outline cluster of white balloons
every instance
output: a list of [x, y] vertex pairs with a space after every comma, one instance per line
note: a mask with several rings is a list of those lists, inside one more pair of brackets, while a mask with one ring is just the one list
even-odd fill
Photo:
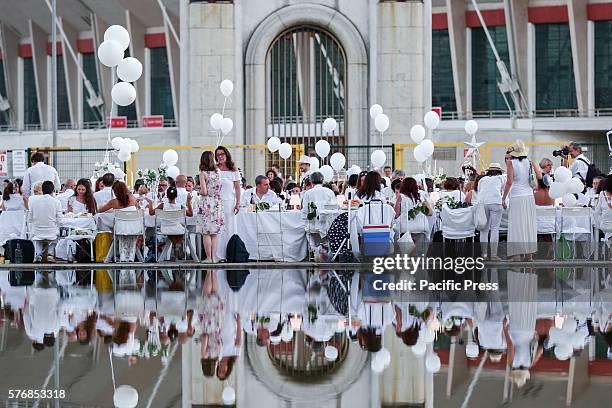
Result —
[[551, 327], [549, 333], [549, 340], [555, 346], [554, 351], [555, 357], [561, 361], [569, 359], [573, 354], [573, 349], [579, 349], [584, 347], [585, 335], [576, 331], [577, 323], [574, 318], [569, 318], [564, 320], [563, 324], [561, 328]]
[[[369, 113], [374, 122], [375, 129], [381, 133], [381, 138], [383, 133], [388, 129], [390, 124], [389, 117], [383, 113], [383, 108], [380, 104], [375, 104], [370, 107]], [[386, 155], [383, 150], [377, 149], [372, 152], [370, 157], [372, 166], [376, 168], [382, 168], [386, 161]], [[381, 145], [383, 144], [381, 140]]]
[[564, 206], [567, 207], [574, 207], [578, 203], [575, 194], [581, 193], [584, 189], [584, 183], [578, 178], [573, 178], [570, 170], [567, 167], [561, 166], [554, 170], [554, 182], [551, 183], [549, 190], [549, 196], [554, 199], [561, 198]]
[[124, 58], [124, 51], [129, 47], [130, 41], [130, 37], [129, 33], [123, 26], [117, 25], [112, 25], [104, 32], [104, 40], [98, 48], [98, 58], [102, 64], [108, 67], [117, 67], [116, 71], [119, 78], [124, 82], [119, 82], [114, 85], [111, 91], [111, 95], [113, 102], [120, 106], [127, 106], [134, 102], [136, 98], [136, 91], [134, 87], [131, 83], [136, 81], [141, 77], [143, 70], [142, 64], [136, 58], [132, 57]]
[[179, 159], [178, 154], [174, 149], [168, 149], [163, 153], [162, 158], [162, 164], [164, 164], [166, 168], [166, 175], [174, 179], [180, 174], [180, 169], [176, 165]]
[[115, 149], [118, 159], [123, 162], [130, 160], [131, 154], [139, 151], [139, 147], [138, 142], [134, 140], [129, 138], [116, 137], [111, 140], [111, 146]]
[[292, 148], [290, 144], [286, 142], [282, 143], [278, 137], [274, 136], [268, 140], [267, 145], [268, 149], [271, 153], [278, 151], [281, 158], [286, 160], [291, 156], [292, 152]]
[[[213, 113], [210, 118], [210, 125], [216, 132], [220, 131], [224, 136], [228, 134], [233, 128], [234, 124], [232, 119], [228, 117], [224, 117], [222, 113]], [[228, 79], [224, 79], [220, 84], [220, 90], [224, 97], [227, 98], [233, 93], [234, 86], [232, 81]]]
[[[425, 139], [426, 135], [426, 128], [420, 125], [414, 125], [410, 131], [410, 136], [413, 142], [417, 144], [413, 153], [416, 160], [420, 163], [424, 162], [432, 156], [435, 148], [431, 139]], [[441, 119], [435, 111], [429, 111], [424, 116], [424, 123], [427, 128], [431, 130], [436, 129]]]

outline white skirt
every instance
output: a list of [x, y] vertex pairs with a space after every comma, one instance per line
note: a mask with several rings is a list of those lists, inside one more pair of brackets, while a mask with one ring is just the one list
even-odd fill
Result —
[[508, 212], [508, 256], [535, 253], [537, 250], [537, 229], [535, 201], [534, 196], [522, 196], [520, 197], [510, 197]]
[[233, 199], [231, 200], [223, 200], [224, 218], [225, 226], [218, 235], [217, 242], [216, 257], [220, 259], [226, 259], [227, 245], [230, 239], [236, 232], [236, 215], [234, 212], [235, 200]]
[[509, 271], [507, 275], [509, 324], [512, 331], [535, 331], [538, 308], [537, 295], [538, 290], [537, 285], [537, 274], [523, 273]]

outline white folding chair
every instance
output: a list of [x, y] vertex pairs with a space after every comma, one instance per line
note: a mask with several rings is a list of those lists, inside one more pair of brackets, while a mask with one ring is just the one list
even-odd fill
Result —
[[[574, 258], [576, 258], [576, 243], [579, 239], [581, 235], [586, 235], [589, 245], [593, 238], [594, 228], [593, 229], [592, 209], [588, 207], [562, 207], [561, 212], [560, 233], [564, 235], [568, 241], [572, 241], [572, 253]], [[576, 276], [574, 270], [573, 279], [575, 287]], [[587, 257], [590, 255], [588, 253], [583, 255]]]
[[157, 237], [160, 235], [167, 238], [170, 236], [175, 234], [168, 234], [163, 231], [165, 228], [166, 232], [170, 228], [182, 227], [183, 233], [183, 244], [184, 260], [186, 260], [186, 250], [188, 238], [187, 231], [187, 226], [186, 213], [184, 209], [178, 210], [167, 210], [157, 209], [155, 212], [155, 247], [156, 261], [159, 262], [160, 260], [165, 261], [173, 245], [170, 239], [166, 239], [166, 243], [160, 256], [157, 258], [158, 246], [158, 242]]
[[[284, 250], [282, 220], [282, 211], [269, 212], [268, 214], [278, 215], [278, 224], [274, 223], [267, 224], [262, 218], [262, 211], [255, 211], [256, 221], [256, 234], [258, 255], [257, 260], [260, 261], [265, 255], [265, 251], [262, 257], [261, 248], [270, 248], [270, 256], [272, 260], [276, 260], [274, 257], [273, 249], [280, 246], [281, 254], [281, 261], [285, 261]], [[275, 242], [275, 237], [281, 241], [279, 242]]]
[[476, 229], [473, 212], [474, 211], [474, 207], [451, 209], [446, 204], [442, 208], [441, 217], [443, 240], [463, 240], [474, 237]]
[[[117, 243], [116, 236], [142, 236], [143, 244], [145, 241], [145, 233], [146, 229], [144, 221], [144, 213], [142, 209], [132, 210], [128, 211], [124, 210], [114, 210], [114, 217], [113, 240], [113, 257], [114, 262], [117, 262]], [[129, 229], [129, 233], [117, 233], [117, 223], [125, 223], [125, 227]], [[142, 263], [145, 259], [136, 247], [136, 255]]]

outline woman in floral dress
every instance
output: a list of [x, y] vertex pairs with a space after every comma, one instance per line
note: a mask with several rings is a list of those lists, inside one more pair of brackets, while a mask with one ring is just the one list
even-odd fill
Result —
[[221, 298], [218, 289], [216, 271], [210, 270], [206, 272], [202, 293], [202, 297], [197, 299], [198, 318], [201, 330], [200, 341], [201, 350], [200, 351], [201, 363], [204, 376], [210, 377], [214, 376], [216, 368], [217, 361], [221, 353], [222, 346], [221, 337], [221, 329], [225, 312], [225, 299]]
[[202, 234], [205, 251], [207, 255], [207, 262], [217, 262], [216, 251], [218, 234], [222, 231], [225, 223], [223, 208], [223, 203], [221, 199], [221, 181], [219, 172], [215, 164], [214, 155], [212, 151], [204, 151], [201, 157], [199, 169], [200, 191], [199, 193], [201, 197], [197, 214], [196, 223], [198, 233]]

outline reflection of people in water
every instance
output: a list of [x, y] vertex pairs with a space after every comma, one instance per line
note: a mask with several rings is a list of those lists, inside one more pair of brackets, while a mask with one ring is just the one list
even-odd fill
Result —
[[225, 313], [225, 305], [226, 301], [220, 297], [216, 271], [207, 271], [202, 290], [202, 297], [198, 299], [198, 316], [201, 330], [201, 334], [199, 338], [201, 345], [201, 365], [204, 376], [211, 377], [215, 375], [217, 360], [221, 353], [221, 328]]
[[113, 323], [113, 342], [117, 345], [126, 344], [131, 336], [134, 334], [138, 327], [139, 318], [143, 317], [144, 313], [144, 303], [143, 294], [139, 292], [129, 291], [118, 291], [115, 296], [115, 313]]
[[426, 302], [421, 302], [413, 304], [406, 302], [396, 302], [394, 305], [395, 316], [394, 317], [393, 323], [395, 330], [396, 336], [401, 339], [406, 346], [413, 346], [417, 343], [421, 327], [422, 324], [426, 324], [433, 315], [433, 311], [431, 307], [428, 307]]
[[33, 342], [34, 349], [39, 351], [45, 347], [53, 347], [60, 328], [59, 319], [59, 291], [54, 287], [28, 287], [26, 291], [26, 297], [23, 315], [24, 321], [24, 327], [28, 336]]
[[77, 340], [82, 345], [89, 345], [95, 333], [98, 315], [95, 311], [97, 306], [97, 292], [92, 288], [82, 288], [74, 286], [65, 287], [65, 298], [61, 301], [62, 315], [62, 326], [69, 334], [72, 340]]

